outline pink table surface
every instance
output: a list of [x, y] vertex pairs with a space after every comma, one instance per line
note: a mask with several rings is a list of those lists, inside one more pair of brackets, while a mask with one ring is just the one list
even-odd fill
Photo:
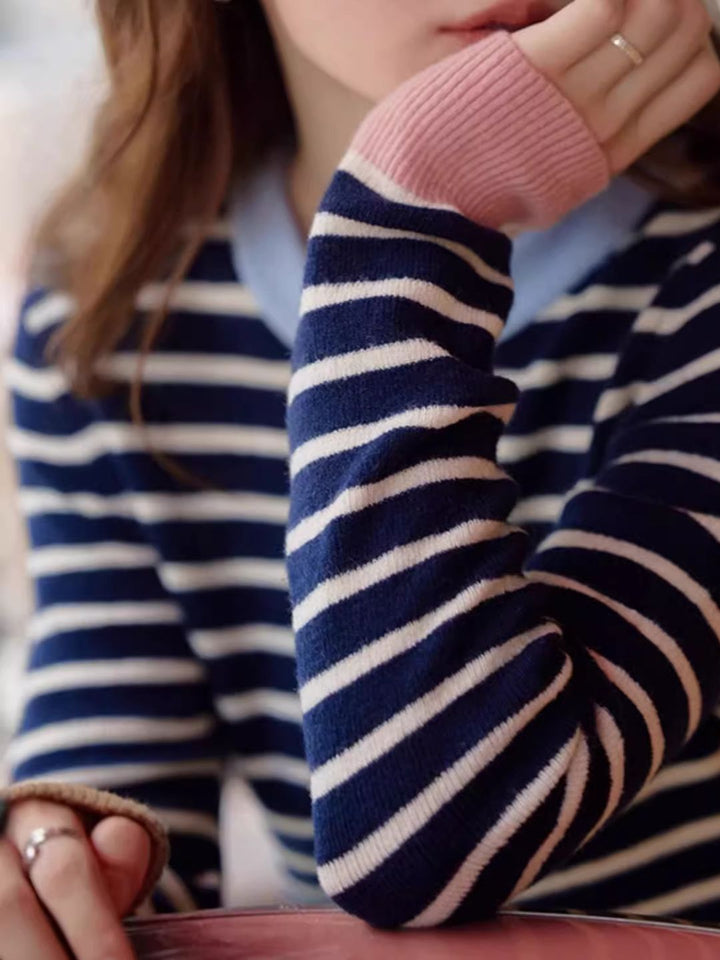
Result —
[[301, 912], [296, 911], [199, 914], [132, 922], [128, 926], [140, 960], [324, 960], [469, 960], [665, 960], [720, 960], [720, 932], [684, 926], [570, 917], [503, 917], [494, 923], [462, 929], [391, 933], [377, 931], [338, 912], [317, 910]]

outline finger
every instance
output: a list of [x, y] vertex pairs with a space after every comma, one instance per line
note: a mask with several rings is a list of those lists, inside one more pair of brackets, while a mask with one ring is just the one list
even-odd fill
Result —
[[0, 841], [0, 948], [2, 960], [68, 960], [67, 955], [54, 933], [35, 895], [24, 874], [18, 853], [8, 842]]
[[720, 63], [709, 41], [696, 56], [682, 77], [663, 91], [611, 141], [605, 147], [612, 168], [615, 172], [626, 169], [653, 146], [680, 127], [698, 113], [720, 90]]
[[[629, 0], [626, 16], [616, 32], [621, 33], [645, 58], [643, 73], [652, 62], [655, 66], [655, 74], [661, 70], [663, 61], [662, 53], [666, 45], [683, 23], [682, 15], [684, 4], [677, 0]], [[590, 103], [605, 95], [630, 75], [637, 76], [640, 72], [627, 54], [610, 42], [608, 37], [603, 37], [602, 41], [592, 53], [569, 69], [562, 80], [563, 89], [573, 90], [573, 101], [579, 105]]]
[[11, 813], [6, 834], [21, 850], [34, 828], [65, 828], [78, 831], [79, 836], [55, 837], [42, 846], [29, 871], [29, 878], [36, 895], [58, 926], [77, 960], [132, 960], [133, 955], [105, 885], [99, 865], [83, 831], [83, 825], [71, 810], [58, 805], [32, 802], [18, 805]]
[[611, 124], [613, 116], [626, 118], [639, 111], [656, 96], [685, 72], [697, 55], [706, 45], [711, 29], [711, 22], [707, 13], [696, 3], [686, 4], [686, 12], [675, 31], [655, 54], [648, 59], [641, 69], [632, 69], [627, 77], [608, 94], [603, 109]]
[[586, 58], [621, 29], [625, 17], [626, 0], [574, 0], [568, 6], [564, 7], [548, 19], [513, 33], [513, 38], [538, 69], [551, 78], [562, 76], [573, 66]]
[[136, 899], [143, 885], [150, 862], [151, 846], [150, 839], [147, 833], [140, 825], [129, 819], [120, 817], [110, 817], [101, 821], [90, 834], [90, 841], [106, 883], [106, 887], [118, 917], [126, 916]]

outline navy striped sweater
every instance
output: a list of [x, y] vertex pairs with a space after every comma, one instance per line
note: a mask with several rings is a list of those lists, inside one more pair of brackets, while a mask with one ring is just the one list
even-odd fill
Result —
[[[97, 402], [78, 401], [43, 356], [49, 336], [71, 307], [57, 292], [29, 298], [8, 374], [14, 395], [14, 447], [31, 538], [38, 607], [30, 634], [25, 711], [11, 754], [15, 777], [71, 780], [113, 789], [153, 805], [173, 834], [172, 862], [159, 896], [165, 907], [212, 906], [218, 898], [217, 818], [220, 775], [229, 762], [238, 766], [261, 800], [291, 875], [309, 889], [319, 879], [342, 906], [380, 925], [425, 924], [483, 916], [507, 902], [534, 908], [607, 909], [720, 921], [720, 496], [720, 213], [654, 208], [627, 245], [523, 331], [495, 346], [512, 301], [508, 239], [452, 213], [387, 199], [349, 170], [338, 172], [314, 227], [288, 408], [289, 358], [234, 272], [227, 237], [211, 237], [174, 297], [172, 313], [145, 373], [145, 433], [129, 424], [125, 387], [134, 374], [136, 333], [160, 290], [145, 290], [135, 329], [102, 370], [122, 388]], [[212, 484], [217, 492], [189, 491], [161, 469], [147, 451], [148, 442]], [[293, 631], [284, 553], [290, 491], [288, 560]]]

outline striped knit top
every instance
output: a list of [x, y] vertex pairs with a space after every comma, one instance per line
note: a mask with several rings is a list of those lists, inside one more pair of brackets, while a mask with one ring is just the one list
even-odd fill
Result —
[[[129, 424], [125, 389], [97, 401], [80, 402], [42, 356], [49, 337], [72, 306], [59, 293], [36, 293], [27, 302], [9, 375], [14, 398], [13, 442], [32, 542], [31, 567], [37, 590], [24, 716], [11, 753], [16, 777], [70, 780], [115, 789], [152, 805], [171, 830], [174, 856], [160, 898], [168, 906], [217, 903], [219, 774], [233, 759], [260, 798], [296, 882], [321, 885], [343, 907], [379, 925], [426, 925], [485, 916], [508, 902], [530, 908], [612, 910], [720, 921], [720, 499], [720, 210], [688, 212], [657, 204], [629, 242], [517, 335], [495, 344], [512, 301], [509, 238], [447, 207], [411, 199], [351, 155], [334, 179], [313, 229], [291, 385], [288, 352], [263, 323], [252, 295], [235, 273], [226, 236], [211, 237], [176, 294], [163, 336], [145, 370], [145, 432]], [[124, 387], [134, 374], [136, 336], [160, 290], [144, 291], [134, 329], [102, 371]], [[187, 490], [148, 454], [148, 442], [212, 484], [214, 492]]]

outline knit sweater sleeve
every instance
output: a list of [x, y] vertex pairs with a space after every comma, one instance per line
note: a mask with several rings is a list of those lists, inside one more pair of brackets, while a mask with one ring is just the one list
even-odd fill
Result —
[[[493, 373], [493, 346], [511, 306], [510, 241], [493, 227], [523, 216], [529, 202], [555, 209], [559, 191], [592, 185], [593, 144], [572, 112], [548, 108], [555, 96], [501, 39], [488, 57], [511, 57], [518, 74], [505, 95], [504, 116], [518, 110], [525, 137], [538, 145], [529, 170], [513, 168], [512, 132], [478, 108], [465, 113], [489, 123], [481, 168], [450, 202], [430, 185], [444, 182], [439, 168], [427, 176], [406, 153], [365, 148], [389, 139], [362, 132], [329, 189], [313, 230], [290, 400], [292, 510], [287, 547], [321, 884], [342, 907], [380, 926], [424, 926], [487, 916], [571, 856], [677, 754], [720, 698], [717, 591], [718, 543], [707, 527], [679, 506], [668, 463], [682, 461], [699, 437], [688, 429], [672, 434], [676, 449], [654, 457], [650, 448], [670, 442], [655, 419], [690, 414], [699, 399], [679, 377], [630, 414], [618, 395], [603, 427], [613, 435], [595, 478], [572, 497], [544, 551], [530, 558], [526, 534], [509, 522], [517, 488], [496, 462], [497, 445], [518, 398], [515, 384]], [[415, 101], [446, 118], [445, 144], [457, 134], [457, 88], [435, 86]], [[554, 142], [547, 143], [548, 117], [566, 147], [562, 185], [552, 178]], [[471, 86], [482, 94], [498, 79], [485, 64]], [[681, 347], [670, 343], [659, 372]], [[417, 129], [397, 105], [399, 121]], [[506, 156], [506, 190], [498, 157]], [[432, 144], [417, 155], [432, 159]]]
[[[157, 553], [131, 509], [133, 499], [118, 437], [131, 430], [121, 401], [115, 408], [73, 397], [62, 374], [45, 356], [50, 336], [69, 308], [65, 296], [39, 290], [27, 300], [7, 375], [14, 407], [9, 442], [17, 463], [21, 501], [29, 536], [29, 566], [34, 583], [35, 609], [28, 631], [28, 650], [21, 719], [6, 756], [15, 785], [10, 794], [14, 800], [35, 796], [70, 805], [95, 818], [118, 812], [153, 826], [155, 866], [163, 867], [167, 851], [160, 823], [170, 831], [172, 859], [155, 896], [160, 910], [217, 906], [217, 894], [202, 883], [202, 875], [219, 871], [217, 832], [220, 761], [218, 727], [204, 668], [190, 649], [179, 606], [160, 581]], [[144, 804], [144, 819], [136, 815]]]

